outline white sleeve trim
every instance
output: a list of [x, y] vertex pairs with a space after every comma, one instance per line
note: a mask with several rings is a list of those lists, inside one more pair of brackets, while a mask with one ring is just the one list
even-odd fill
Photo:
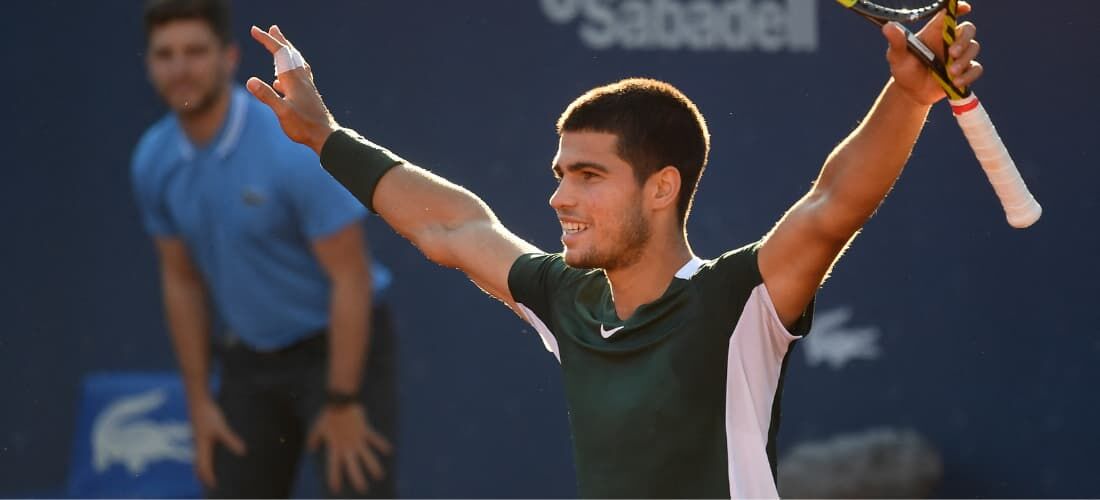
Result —
[[546, 349], [554, 354], [559, 363], [561, 362], [558, 344], [556, 338], [542, 320], [530, 309], [521, 303], [517, 302], [516, 304], [530, 325], [533, 326], [541, 338]]

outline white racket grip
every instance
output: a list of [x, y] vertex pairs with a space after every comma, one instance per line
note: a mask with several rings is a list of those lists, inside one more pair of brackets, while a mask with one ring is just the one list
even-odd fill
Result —
[[988, 114], [975, 95], [973, 94], [965, 98], [950, 101], [954, 113], [967, 139], [1001, 202], [1010, 225], [1016, 228], [1025, 228], [1030, 226], [1040, 218], [1042, 208], [1029, 191], [1008, 151], [999, 136]]

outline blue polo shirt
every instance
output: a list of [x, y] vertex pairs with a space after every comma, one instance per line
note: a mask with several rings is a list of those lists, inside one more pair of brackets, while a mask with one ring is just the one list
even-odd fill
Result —
[[[229, 112], [215, 139], [202, 148], [191, 144], [174, 113], [161, 119], [146, 131], [135, 149], [132, 162], [132, 179], [145, 230], [153, 236], [181, 238], [204, 278], [220, 319], [240, 339], [258, 350], [274, 350], [299, 341], [329, 324], [330, 284], [310, 244], [366, 217], [366, 209], [322, 168], [315, 153], [285, 137], [273, 113], [240, 87], [233, 87]], [[372, 267], [375, 299], [379, 300], [390, 279], [390, 273], [376, 263]]]

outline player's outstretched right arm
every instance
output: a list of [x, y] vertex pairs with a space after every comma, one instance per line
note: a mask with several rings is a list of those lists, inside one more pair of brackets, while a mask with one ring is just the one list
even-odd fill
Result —
[[[310, 66], [303, 62], [303, 66], [279, 72], [271, 87], [255, 76], [247, 81], [248, 90], [275, 112], [285, 133], [293, 140], [309, 147], [319, 154], [326, 169], [366, 205], [376, 211], [389, 225], [419, 248], [430, 260], [444, 266], [460, 269], [484, 290], [515, 308], [508, 286], [508, 273], [518, 257], [526, 253], [538, 252], [537, 248], [514, 235], [503, 226], [486, 204], [471, 192], [426, 170], [407, 163], [349, 130], [340, 128], [328, 110], [315, 87]], [[281, 50], [296, 51], [275, 25], [266, 31], [253, 26], [251, 35], [274, 55]]]

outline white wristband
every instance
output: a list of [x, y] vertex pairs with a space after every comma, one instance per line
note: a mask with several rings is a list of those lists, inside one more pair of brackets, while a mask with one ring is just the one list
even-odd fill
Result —
[[305, 61], [300, 52], [295, 48], [291, 46], [284, 46], [274, 54], [275, 71], [276, 77], [284, 73], [294, 69], [300, 68], [305, 66]]

